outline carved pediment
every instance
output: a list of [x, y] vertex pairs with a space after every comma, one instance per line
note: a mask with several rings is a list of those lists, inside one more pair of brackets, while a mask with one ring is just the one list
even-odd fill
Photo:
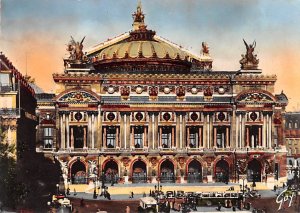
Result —
[[236, 98], [236, 102], [249, 103], [272, 103], [276, 102], [276, 100], [273, 95], [265, 93], [266, 92], [254, 91], [249, 91], [238, 95]]
[[72, 91], [63, 95], [56, 100], [59, 102], [77, 103], [86, 103], [97, 102], [99, 101], [98, 97], [97, 97], [92, 94], [85, 91]]

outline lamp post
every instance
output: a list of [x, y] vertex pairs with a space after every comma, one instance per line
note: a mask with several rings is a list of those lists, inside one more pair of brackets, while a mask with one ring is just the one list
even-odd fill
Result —
[[242, 177], [242, 192], [243, 198], [244, 200], [245, 186], [245, 182], [244, 182], [246, 178], [247, 177]]
[[57, 188], [56, 194], [59, 195], [59, 184], [56, 184], [56, 190]]
[[97, 199], [96, 186], [96, 181], [94, 179], [94, 189], [93, 198], [96, 199]]
[[254, 190], [256, 186], [255, 179], [255, 174], [252, 170], [252, 178], [253, 182], [252, 187], [253, 189], [251, 190]]
[[67, 193], [65, 194], [70, 195], [70, 191], [69, 184], [70, 186], [70, 181], [68, 179], [67, 184]]

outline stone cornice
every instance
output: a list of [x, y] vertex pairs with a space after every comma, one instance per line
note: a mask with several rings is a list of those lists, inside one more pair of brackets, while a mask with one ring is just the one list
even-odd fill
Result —
[[102, 75], [100, 74], [93, 74], [95, 73], [89, 74], [74, 74], [76, 73], [68, 74], [62, 74], [54, 73], [53, 76], [54, 81], [57, 82], [87, 82], [85, 83], [100, 82], [102, 79]]

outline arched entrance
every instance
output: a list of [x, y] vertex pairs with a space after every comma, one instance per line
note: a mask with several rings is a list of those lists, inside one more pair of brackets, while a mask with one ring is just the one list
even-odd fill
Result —
[[72, 184], [85, 184], [87, 183], [87, 179], [86, 168], [85, 164], [79, 160], [75, 161], [77, 162], [74, 162], [71, 168], [71, 178]]
[[111, 160], [109, 161], [105, 164], [104, 170], [105, 180], [106, 183], [117, 183], [119, 179], [118, 170], [118, 165], [115, 161]]
[[202, 180], [202, 167], [199, 161], [198, 161], [194, 159], [195, 160], [193, 160], [188, 164], [188, 168], [187, 177], [188, 183], [192, 183], [201, 182]]
[[223, 160], [219, 160], [216, 165], [215, 170], [215, 181], [218, 182], [222, 182], [227, 183], [229, 180], [229, 167], [228, 162], [222, 159]]
[[173, 163], [168, 159], [166, 160], [165, 161], [161, 163], [160, 170], [160, 179], [161, 183], [165, 183], [170, 182], [168, 183], [173, 183], [175, 182], [174, 167]]
[[146, 183], [147, 181], [147, 172], [146, 165], [143, 161], [139, 160], [135, 162], [134, 163], [132, 169], [132, 183]]
[[261, 182], [261, 172], [262, 168], [261, 163], [256, 159], [251, 160], [248, 164], [247, 169], [247, 180], [250, 182]]

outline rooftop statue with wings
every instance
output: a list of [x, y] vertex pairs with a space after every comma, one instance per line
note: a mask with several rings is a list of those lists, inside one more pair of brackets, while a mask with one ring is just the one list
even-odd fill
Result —
[[252, 44], [248, 45], [246, 41], [243, 38], [244, 43], [246, 47], [246, 53], [244, 56], [242, 53], [242, 59], [240, 60], [241, 68], [244, 69], [257, 69], [259, 61], [257, 58], [257, 55], [254, 55], [254, 50], [256, 46], [256, 42], [255, 40]]

